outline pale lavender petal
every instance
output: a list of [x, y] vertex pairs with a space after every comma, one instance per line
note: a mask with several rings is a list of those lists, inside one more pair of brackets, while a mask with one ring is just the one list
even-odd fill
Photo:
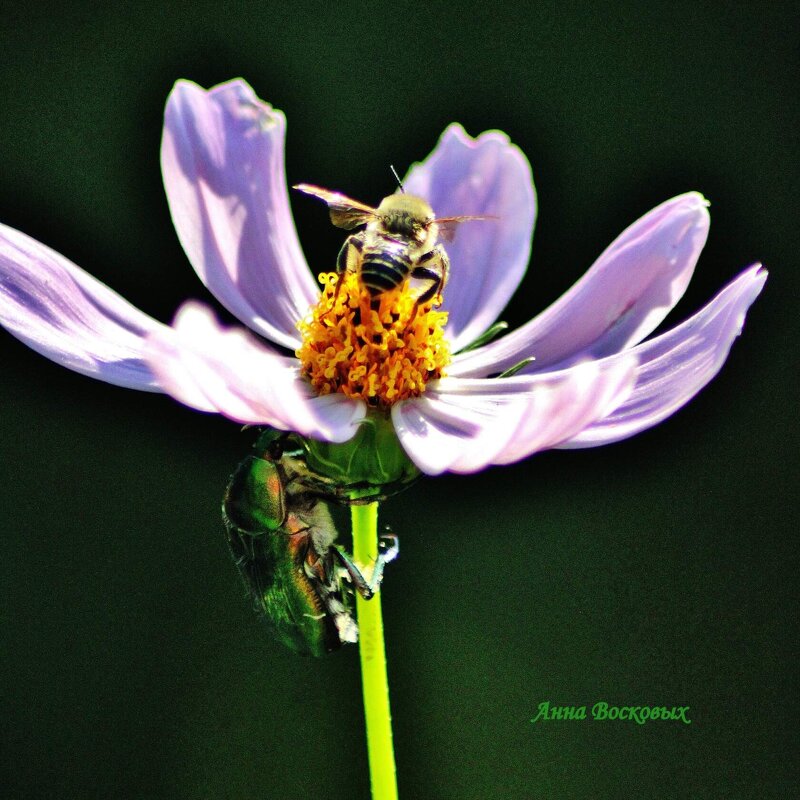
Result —
[[413, 166], [404, 181], [405, 191], [427, 199], [438, 217], [469, 215], [495, 215], [497, 220], [464, 222], [458, 228], [453, 241], [445, 246], [451, 262], [450, 280], [445, 291], [442, 309], [450, 312], [447, 333], [455, 352], [470, 343], [495, 321], [515, 291], [527, 267], [536, 212], [536, 198], [529, 164], [523, 153], [500, 131], [485, 132], [473, 140], [459, 124], [452, 124], [445, 131], [436, 147], [426, 160]]
[[148, 391], [161, 391], [143, 355], [145, 335], [165, 326], [138, 310], [106, 286], [56, 252], [22, 233], [0, 224], [0, 323], [16, 337], [41, 354], [75, 371], [116, 385]]
[[[681, 325], [662, 335], [628, 350], [639, 358], [635, 388], [630, 397], [611, 414], [597, 421], [560, 446], [568, 448], [591, 447], [625, 439], [662, 421], [688, 402], [718, 373], [726, 359], [735, 338], [740, 334], [747, 310], [763, 288], [768, 273], [757, 264], [744, 272], [720, 292], [707, 306]], [[600, 363], [612, 363], [620, 356], [611, 356]]]
[[399, 403], [392, 408], [392, 420], [399, 439], [408, 456], [425, 474], [436, 475], [448, 470], [456, 471], [454, 467], [459, 461], [484, 450], [485, 454], [476, 470], [488, 465], [497, 451], [506, 445], [518, 426], [524, 410], [524, 400], [513, 396], [494, 401], [464, 399], [461, 403], [454, 403], [430, 396], [426, 393], [422, 398]]
[[574, 436], [588, 425], [609, 413], [626, 399], [633, 387], [636, 363], [635, 355], [612, 363], [586, 362], [558, 372], [501, 379], [463, 379], [447, 378], [430, 384], [423, 397], [397, 404], [392, 411], [392, 418], [401, 443], [409, 456], [423, 472], [434, 474], [449, 471], [463, 473], [474, 472], [493, 464], [507, 464], [524, 458], [535, 452], [553, 447]]
[[677, 197], [660, 205], [629, 227], [612, 243], [583, 277], [555, 303], [522, 327], [493, 343], [456, 357], [448, 372], [455, 376], [483, 376], [502, 371], [530, 356], [536, 359], [525, 371], [534, 372], [561, 367], [572, 361], [588, 357], [598, 358], [613, 354], [639, 342], [659, 324], [684, 293], [708, 234], [709, 220], [706, 201], [699, 193], [691, 192]]
[[285, 116], [261, 101], [243, 80], [235, 80], [207, 91], [191, 82], [178, 80], [167, 101], [161, 153], [162, 171], [172, 217], [182, 245], [202, 281], [224, 306], [251, 328], [285, 347], [295, 349], [300, 341], [295, 325], [318, 299], [319, 290], [307, 266], [299, 244], [290, 211], [284, 168]]
[[266, 348], [244, 329], [225, 329], [217, 323], [211, 311], [205, 306], [191, 302], [183, 305], [176, 316], [173, 327], [157, 332], [148, 339], [148, 359], [164, 390], [181, 402], [199, 410], [217, 412], [240, 423], [268, 425], [312, 437], [337, 442], [351, 438], [366, 413], [365, 404], [339, 394], [322, 397], [314, 396], [307, 382], [300, 378], [296, 359], [284, 357]]

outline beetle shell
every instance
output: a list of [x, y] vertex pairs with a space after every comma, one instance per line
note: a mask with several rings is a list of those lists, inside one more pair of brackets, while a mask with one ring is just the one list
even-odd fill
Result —
[[352, 590], [342, 585], [342, 571], [333, 548], [337, 533], [327, 503], [307, 490], [302, 484], [303, 462], [285, 454], [276, 460], [265, 452], [262, 456], [251, 455], [238, 466], [229, 483], [223, 504], [223, 516], [231, 553], [256, 606], [279, 640], [299, 654], [321, 656], [357, 639], [357, 626], [351, 612]]

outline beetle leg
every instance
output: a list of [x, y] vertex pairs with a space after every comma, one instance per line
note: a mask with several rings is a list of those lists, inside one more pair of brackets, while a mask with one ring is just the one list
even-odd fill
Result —
[[337, 555], [343, 567], [351, 578], [354, 586], [364, 599], [368, 600], [372, 598], [380, 585], [386, 563], [393, 560], [399, 554], [399, 538], [393, 533], [388, 531], [380, 537], [380, 544], [381, 550], [374, 563], [371, 577], [368, 581], [363, 573], [348, 554], [336, 544], [332, 548]]

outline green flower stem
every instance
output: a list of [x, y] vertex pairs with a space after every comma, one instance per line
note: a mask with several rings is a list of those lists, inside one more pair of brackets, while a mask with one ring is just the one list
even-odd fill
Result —
[[[372, 795], [373, 800], [397, 800], [397, 791], [395, 762], [394, 758], [380, 591], [371, 600], [366, 601], [358, 594], [356, 599], [359, 630], [359, 645]], [[378, 502], [365, 505], [351, 506], [352, 520], [353, 551], [355, 562], [364, 567], [373, 564], [378, 554], [377, 520]]]

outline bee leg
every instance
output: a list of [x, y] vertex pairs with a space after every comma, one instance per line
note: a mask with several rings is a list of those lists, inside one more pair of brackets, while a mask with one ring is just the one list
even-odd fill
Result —
[[411, 273], [411, 277], [418, 279], [431, 281], [431, 285], [416, 299], [412, 312], [407, 323], [407, 327], [411, 325], [415, 318], [419, 307], [432, 299], [438, 294], [441, 303], [441, 294], [444, 284], [444, 275], [441, 273], [427, 267], [421, 266], [416, 266]]
[[348, 237], [345, 241], [337, 257], [336, 264], [336, 269], [338, 274], [338, 278], [330, 310], [323, 313], [320, 317], [321, 320], [334, 308], [342, 286], [346, 272], [357, 270], [364, 244], [363, 239], [359, 234], [355, 234]]
[[349, 575], [354, 586], [364, 599], [368, 600], [372, 598], [380, 585], [386, 563], [396, 558], [399, 552], [399, 538], [393, 533], [388, 531], [380, 537], [381, 551], [375, 561], [370, 580], [367, 580], [362, 572], [349, 555], [339, 546], [334, 545], [332, 549], [337, 555], [342, 565]]

